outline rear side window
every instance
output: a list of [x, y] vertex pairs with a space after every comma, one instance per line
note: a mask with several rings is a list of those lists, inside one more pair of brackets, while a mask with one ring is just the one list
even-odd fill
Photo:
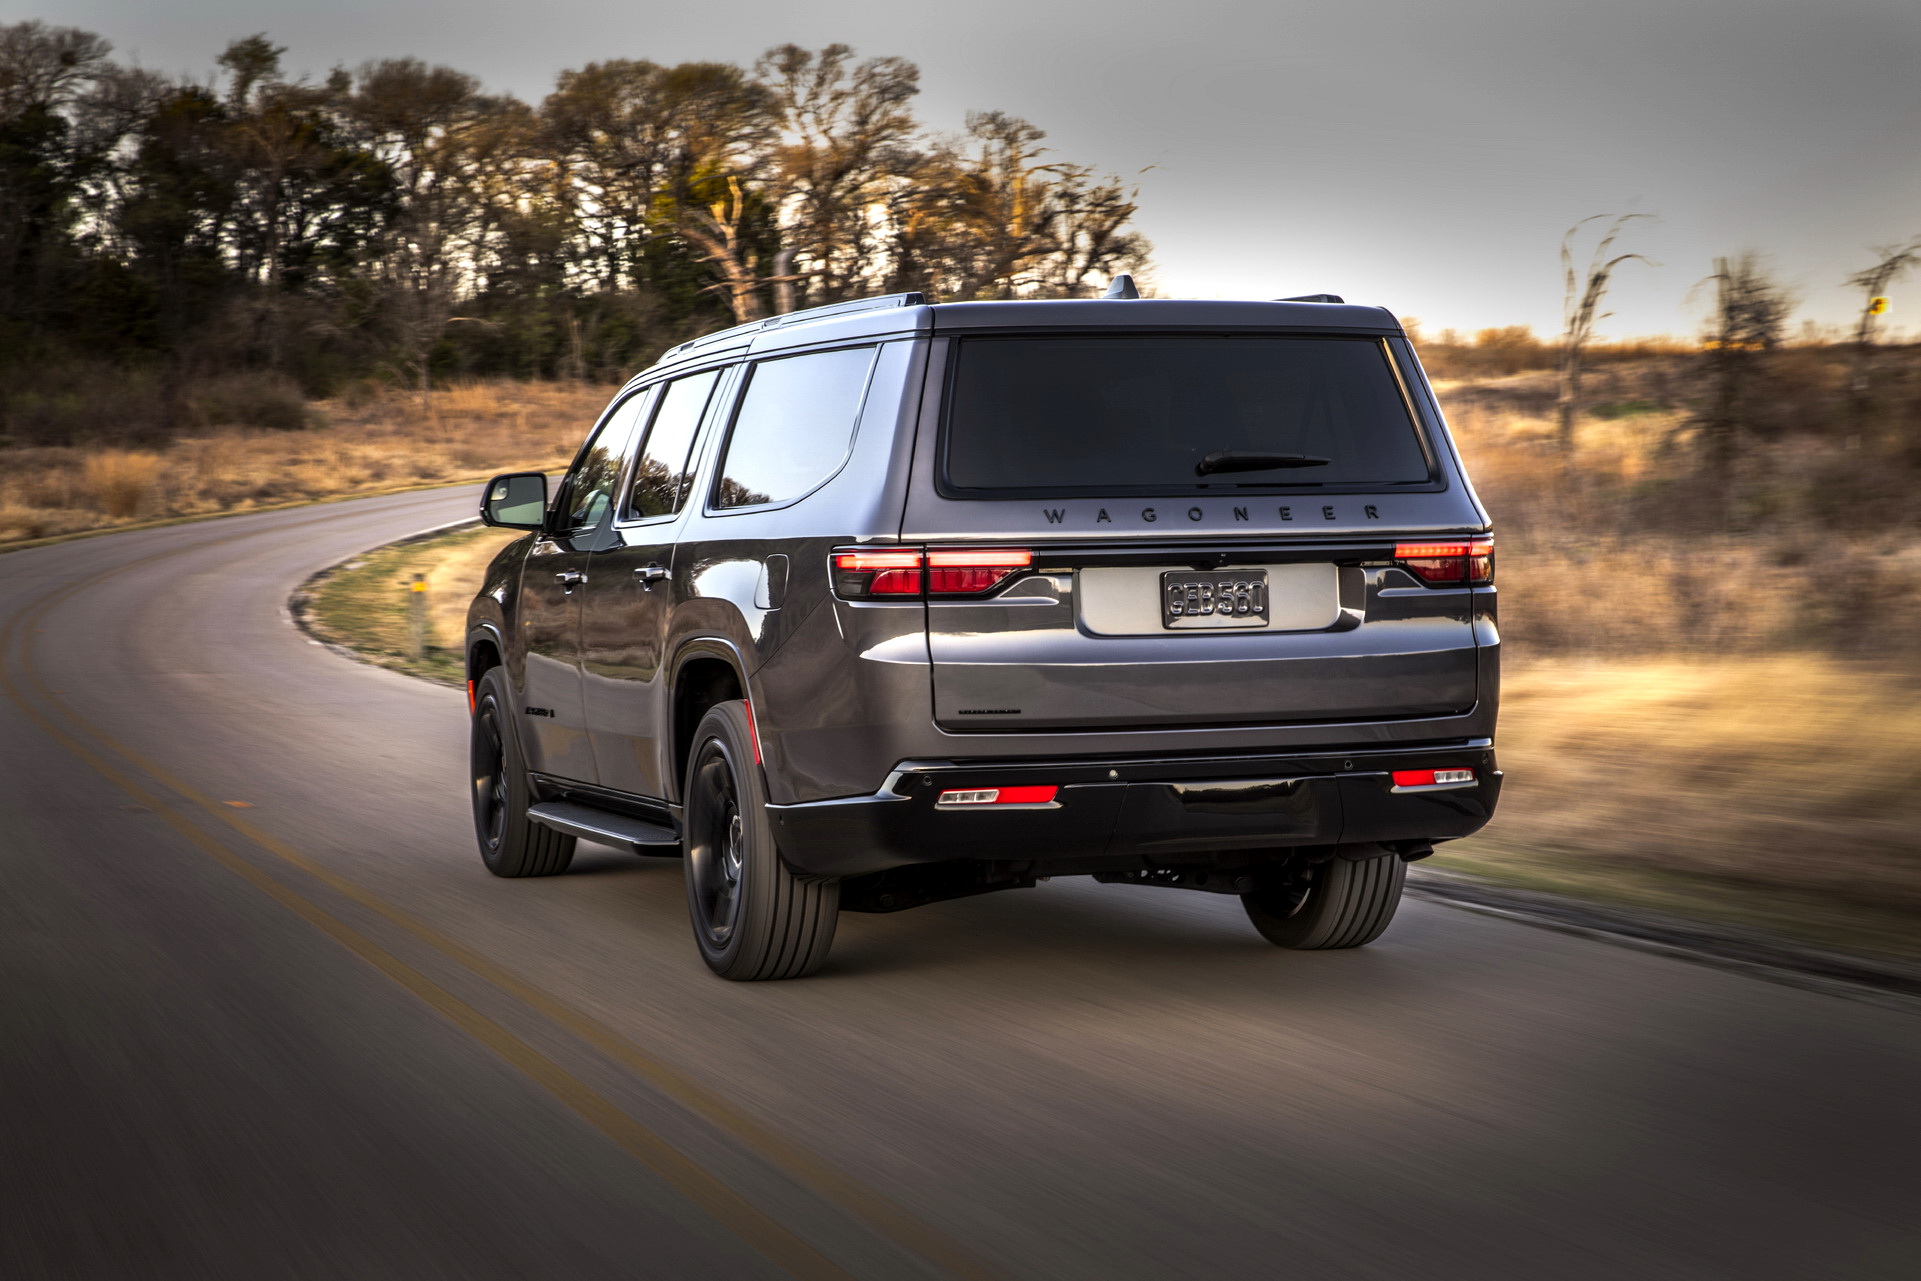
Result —
[[648, 431], [628, 487], [623, 517], [640, 518], [675, 514], [681, 509], [690, 481], [690, 456], [695, 434], [719, 377], [719, 371], [706, 371], [668, 383]]
[[1381, 340], [1282, 336], [1118, 335], [963, 339], [957, 346], [944, 432], [944, 486], [956, 490], [1062, 492], [1227, 492], [1250, 488], [1371, 488], [1432, 483], [1430, 466], [1386, 346]]
[[768, 360], [753, 365], [721, 466], [714, 508], [727, 509], [787, 502], [811, 492], [838, 470], [847, 457], [877, 348], [861, 347]]

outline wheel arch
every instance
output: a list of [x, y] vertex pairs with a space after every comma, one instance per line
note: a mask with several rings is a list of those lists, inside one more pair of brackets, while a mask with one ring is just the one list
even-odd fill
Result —
[[476, 627], [469, 633], [466, 644], [466, 678], [470, 685], [493, 667], [504, 666], [507, 648], [500, 630], [490, 621]]
[[706, 711], [718, 703], [737, 699], [749, 701], [750, 723], [753, 719], [750, 688], [741, 651], [730, 641], [716, 637], [695, 637], [684, 642], [674, 655], [669, 676], [671, 696], [671, 755], [668, 761], [673, 799], [684, 800], [680, 792], [692, 746], [693, 735]]

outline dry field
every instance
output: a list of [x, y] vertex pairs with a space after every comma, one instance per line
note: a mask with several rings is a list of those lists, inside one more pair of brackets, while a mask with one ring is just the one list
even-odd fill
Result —
[[561, 467], [569, 459], [612, 391], [592, 384], [474, 383], [434, 392], [427, 406], [418, 394], [367, 389], [350, 398], [321, 402], [313, 408], [324, 425], [302, 430], [227, 428], [177, 440], [165, 450], [96, 446], [13, 448], [0, 453], [0, 544], [186, 516], [255, 509], [317, 499], [378, 493], [486, 477], [503, 470]]
[[1910, 479], [1888, 469], [1884, 453], [1787, 439], [1752, 451], [1746, 460], [1739, 533], [1720, 532], [1704, 514], [1716, 497], [1687, 468], [1686, 418], [1649, 400], [1625, 398], [1611, 415], [1581, 420], [1576, 468], [1565, 468], [1553, 446], [1553, 424], [1539, 406], [1551, 396], [1552, 375], [1532, 374], [1474, 384], [1437, 385], [1475, 486], [1495, 520], [1503, 632], [1511, 660], [1575, 654], [1614, 656], [1764, 654], [1805, 650], [1890, 661], [1911, 669], [1921, 663], [1921, 528]]

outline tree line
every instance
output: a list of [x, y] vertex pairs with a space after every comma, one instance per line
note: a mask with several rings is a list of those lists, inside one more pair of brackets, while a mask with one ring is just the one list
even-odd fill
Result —
[[918, 289], [940, 299], [1082, 296], [1147, 260], [1131, 187], [1115, 176], [1055, 156], [1034, 124], [999, 111], [970, 113], [961, 136], [935, 134], [914, 116], [919, 70], [899, 57], [858, 58], [847, 45], [774, 47], [752, 65], [613, 59], [562, 72], [539, 104], [487, 91], [473, 75], [408, 57], [378, 59], [316, 79], [287, 73], [283, 50], [261, 34], [230, 43], [210, 78], [166, 76], [115, 62], [103, 38], [33, 20], [0, 26], [0, 389], [107, 356], [156, 369], [166, 405], [196, 376], [238, 368], [277, 371], [314, 395], [375, 372], [421, 387], [448, 373], [612, 379], [676, 341], [720, 325], [853, 297]]

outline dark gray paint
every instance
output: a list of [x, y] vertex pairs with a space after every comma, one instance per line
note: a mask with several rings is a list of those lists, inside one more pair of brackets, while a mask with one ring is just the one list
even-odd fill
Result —
[[[743, 379], [724, 379], [696, 445], [695, 494], [677, 520], [619, 534], [632, 548], [599, 553], [585, 589], [584, 730], [599, 748], [597, 765], [565, 723], [539, 726], [547, 772], [671, 802], [678, 798], [668, 677], [693, 645], [735, 661], [753, 704], [776, 804], [874, 793], [902, 759], [1172, 754], [1484, 739], [1494, 732], [1496, 634], [1491, 615], [1475, 623], [1476, 603], [1494, 592], [1429, 590], [1396, 569], [1344, 569], [1342, 619], [1324, 632], [1092, 637], [1076, 627], [1071, 572], [1090, 549], [1140, 543], [1177, 564], [1189, 547], [1237, 547], [1236, 564], [1276, 552], [1314, 557], [1314, 548], [1488, 529], [1422, 374], [1391, 315], [1379, 308], [1336, 304], [1078, 301], [895, 306], [778, 320], [683, 345], [632, 386], [757, 357], [879, 343], [879, 356], [847, 462], [805, 498], [769, 507], [714, 512], [707, 505], [723, 434]], [[1082, 330], [1341, 333], [1378, 336], [1393, 345], [1405, 391], [1424, 426], [1439, 487], [1433, 491], [1324, 495], [1304, 490], [1232, 498], [951, 499], [940, 495], [934, 474], [943, 377], [951, 335], [1058, 326]], [[832, 597], [826, 559], [835, 545], [974, 541], [1034, 547], [1066, 567], [1003, 598], [973, 603], [852, 604]], [[473, 621], [516, 636], [498, 583], [477, 599]], [[785, 557], [785, 592], [779, 610], [760, 603], [770, 557]], [[638, 560], [672, 566], [672, 582], [644, 592], [630, 578]], [[545, 659], [509, 657], [509, 672], [540, 685], [554, 679]], [[522, 634], [543, 635], [556, 624], [520, 619]]]

